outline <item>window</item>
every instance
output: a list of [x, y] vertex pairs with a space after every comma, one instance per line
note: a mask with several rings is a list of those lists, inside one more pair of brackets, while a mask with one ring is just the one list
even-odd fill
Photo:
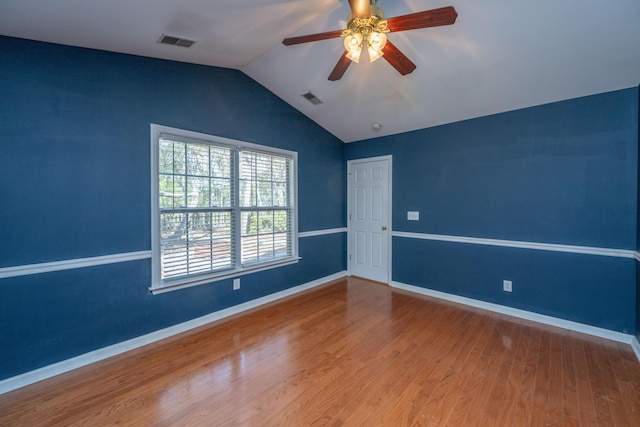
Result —
[[192, 285], [297, 261], [296, 182], [296, 153], [288, 151], [170, 128], [152, 125], [153, 263], [153, 279], [152, 290], [182, 285]]

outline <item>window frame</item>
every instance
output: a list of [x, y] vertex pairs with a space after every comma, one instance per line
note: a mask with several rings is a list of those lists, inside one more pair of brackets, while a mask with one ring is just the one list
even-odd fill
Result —
[[[297, 263], [300, 258], [298, 254], [298, 170], [297, 152], [278, 148], [191, 131], [155, 124], [151, 124], [151, 198], [152, 282], [149, 289], [154, 294], [237, 277], [247, 274]], [[179, 141], [224, 146], [233, 150], [234, 161], [232, 175], [232, 184], [236, 197], [232, 197], [233, 201], [231, 208], [233, 217], [237, 211], [239, 216], [242, 211], [250, 208], [241, 205], [238, 195], [240, 179], [238, 158], [240, 150], [247, 150], [268, 155], [285, 156], [290, 158], [292, 163], [290, 184], [292, 187], [289, 192], [293, 200], [287, 209], [291, 209], [291, 252], [289, 256], [243, 266], [241, 261], [240, 238], [242, 233], [238, 223], [233, 228], [236, 234], [231, 238], [235, 249], [236, 263], [230, 268], [219, 271], [190, 276], [184, 276], [163, 280], [161, 276], [161, 232], [159, 184], [160, 167], [159, 162], [160, 140], [162, 135], [170, 135], [176, 137]]]

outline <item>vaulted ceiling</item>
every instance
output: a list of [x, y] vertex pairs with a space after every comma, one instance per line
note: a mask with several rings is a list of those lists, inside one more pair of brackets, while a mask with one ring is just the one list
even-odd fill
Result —
[[[0, 34], [17, 37], [236, 69], [245, 73], [343, 141], [349, 142], [418, 129], [556, 101], [636, 86], [640, 83], [640, 0], [547, 0], [525, 1], [501, 0], [379, 0], [377, 6], [383, 9], [386, 18], [451, 5], [458, 11], [458, 19], [454, 25], [392, 33], [387, 37], [418, 66], [413, 73], [402, 76], [383, 60], [352, 64], [342, 79], [334, 82], [327, 79], [344, 49], [341, 38], [284, 47], [282, 40], [287, 37], [346, 28], [349, 9], [348, 0], [47, 0], [0, 0]], [[195, 40], [191, 48], [156, 43], [163, 34]], [[301, 95], [311, 91], [323, 102], [315, 106]], [[372, 123], [383, 125], [380, 130], [373, 130]]]

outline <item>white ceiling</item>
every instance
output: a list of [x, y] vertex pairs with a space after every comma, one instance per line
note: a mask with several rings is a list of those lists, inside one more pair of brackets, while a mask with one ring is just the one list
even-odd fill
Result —
[[[341, 80], [331, 83], [327, 78], [343, 51], [342, 38], [286, 47], [281, 44], [282, 38], [345, 28], [349, 7], [346, 0], [49, 0], [0, 0], [0, 34], [37, 40], [237, 69], [254, 79], [343, 141], [348, 142], [403, 132], [546, 103], [640, 85], [640, 0], [539, 0], [531, 1], [495, 0], [379, 0], [377, 5], [390, 17], [451, 5], [455, 7], [459, 15], [456, 24], [450, 26], [391, 33], [388, 38], [418, 66], [412, 74], [401, 76], [384, 60], [351, 65]], [[163, 33], [198, 41], [190, 48], [162, 45], [156, 42]], [[325, 103], [314, 106], [300, 95], [312, 92]], [[374, 131], [371, 123], [382, 123], [382, 130]]]

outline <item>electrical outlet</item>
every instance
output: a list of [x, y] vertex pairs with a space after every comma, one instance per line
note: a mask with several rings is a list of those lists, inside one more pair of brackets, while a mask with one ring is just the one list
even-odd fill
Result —
[[240, 278], [237, 278], [233, 280], [233, 290], [239, 290], [240, 288]]
[[407, 211], [407, 220], [415, 221], [419, 221], [419, 211]]
[[506, 292], [512, 292], [512, 281], [508, 280], [503, 280], [503, 290]]

